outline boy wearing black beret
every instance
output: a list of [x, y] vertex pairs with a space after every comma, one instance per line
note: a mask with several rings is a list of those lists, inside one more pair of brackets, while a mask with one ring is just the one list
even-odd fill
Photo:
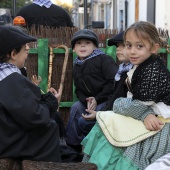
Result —
[[67, 131], [67, 144], [71, 146], [76, 149], [81, 151], [81, 146], [80, 144], [82, 140], [89, 132], [97, 120], [93, 119], [87, 119], [81, 116], [87, 114], [86, 109], [96, 110], [97, 111], [101, 109], [106, 103], [108, 96], [114, 92], [114, 88], [115, 82], [114, 78], [117, 71], [117, 67], [115, 62], [112, 57], [107, 55], [98, 48], [99, 42], [97, 35], [91, 30], [87, 29], [83, 29], [76, 32], [73, 36], [71, 42], [72, 47], [73, 51], [78, 55], [74, 62], [73, 72], [73, 76], [75, 87], [75, 92], [79, 101], [75, 102], [71, 108], [70, 113], [70, 117], [68, 122]]
[[59, 143], [59, 131], [57, 123], [52, 119], [51, 115], [51, 111], [56, 110], [58, 106], [57, 98], [61, 94], [54, 89], [52, 87], [47, 94], [41, 95], [41, 92], [38, 86], [34, 85], [30, 80], [21, 74], [20, 68], [22, 68], [28, 56], [29, 48], [28, 43], [36, 40], [37, 39], [25, 33], [21, 30], [13, 26], [0, 26], [0, 147], [0, 158], [15, 158], [21, 160], [26, 159], [38, 161], [44, 161], [61, 162], [60, 148]]

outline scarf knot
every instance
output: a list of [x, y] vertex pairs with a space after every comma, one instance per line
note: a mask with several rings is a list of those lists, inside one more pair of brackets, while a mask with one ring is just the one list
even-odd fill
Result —
[[122, 73], [124, 72], [128, 72], [133, 66], [133, 64], [131, 64], [130, 62], [126, 64], [124, 63], [120, 64], [119, 67], [119, 68], [115, 76], [115, 80], [118, 81], [119, 81]]

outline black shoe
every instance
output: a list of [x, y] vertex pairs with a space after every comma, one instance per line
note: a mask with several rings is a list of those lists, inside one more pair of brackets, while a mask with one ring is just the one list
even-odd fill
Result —
[[71, 145], [67, 144], [67, 145], [77, 151], [77, 152], [82, 153], [82, 145]]
[[83, 157], [84, 155], [82, 153], [78, 152], [74, 149], [71, 147], [67, 145], [60, 145], [60, 151], [61, 155], [62, 163], [71, 163], [78, 162], [82, 162]]

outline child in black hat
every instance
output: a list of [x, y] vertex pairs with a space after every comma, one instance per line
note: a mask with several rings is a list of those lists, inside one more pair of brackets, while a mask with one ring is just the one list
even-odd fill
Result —
[[51, 116], [52, 112], [57, 109], [58, 106], [57, 99], [61, 94], [51, 87], [50, 91], [46, 94], [42, 96], [39, 87], [35, 85], [27, 78], [21, 74], [20, 68], [23, 67], [28, 55], [29, 49], [28, 43], [36, 40], [35, 38], [25, 33], [19, 29], [13, 26], [0, 26], [0, 95], [0, 158], [16, 158], [21, 160], [26, 159], [42, 161], [47, 161], [60, 162], [61, 160], [59, 141], [59, 135], [58, 126]]
[[108, 44], [109, 46], [113, 46], [113, 45], [117, 47], [116, 52], [117, 58], [121, 64], [119, 66], [118, 72], [116, 73], [115, 78], [116, 83], [115, 86], [115, 90], [113, 94], [109, 96], [109, 99], [107, 103], [105, 108], [101, 109], [104, 110], [112, 110], [113, 108], [113, 104], [116, 99], [120, 97], [127, 97], [128, 88], [125, 82], [125, 81], [127, 77], [127, 73], [133, 66], [130, 62], [128, 56], [127, 56], [125, 47], [124, 43], [123, 34], [124, 36], [124, 31], [116, 35], [108, 40]]
[[73, 73], [74, 82], [75, 86], [75, 92], [79, 101], [75, 102], [71, 108], [70, 115], [67, 128], [67, 144], [81, 151], [81, 146], [80, 144], [82, 140], [89, 132], [93, 126], [97, 120], [82, 117], [82, 115], [88, 114], [85, 109], [90, 109], [98, 111], [105, 105], [107, 100], [108, 96], [114, 92], [114, 88], [115, 82], [114, 78], [117, 71], [117, 67], [114, 60], [103, 52], [98, 48], [99, 41], [97, 35], [91, 30], [87, 29], [83, 29], [76, 32], [73, 36], [71, 42], [72, 48], [74, 52], [78, 55], [74, 62]]

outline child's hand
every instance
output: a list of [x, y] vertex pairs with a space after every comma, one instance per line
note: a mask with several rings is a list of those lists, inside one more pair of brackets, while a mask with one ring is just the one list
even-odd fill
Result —
[[61, 93], [60, 88], [58, 91], [51, 87], [49, 90], [57, 99], [61, 96]]
[[165, 124], [159, 120], [155, 115], [149, 114], [144, 120], [144, 124], [146, 128], [147, 129], [151, 131], [154, 131], [162, 129], [161, 128], [160, 124], [161, 125]]
[[36, 75], [32, 75], [31, 80], [34, 84], [38, 86], [41, 82], [42, 80], [43, 79], [39, 76], [37, 77]]
[[96, 118], [96, 116], [97, 112], [95, 111], [86, 109], [86, 112], [90, 113], [88, 114], [82, 114], [82, 117], [86, 120], [95, 120]]
[[86, 98], [87, 102], [87, 109], [90, 110], [95, 110], [97, 105], [97, 103], [94, 97], [88, 97], [90, 98]]

